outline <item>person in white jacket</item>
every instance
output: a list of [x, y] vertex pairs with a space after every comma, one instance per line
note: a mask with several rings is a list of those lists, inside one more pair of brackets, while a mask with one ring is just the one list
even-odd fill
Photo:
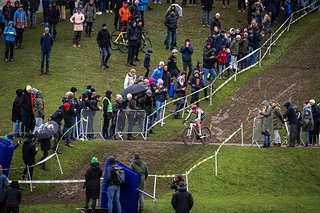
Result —
[[130, 86], [134, 84], [136, 80], [136, 71], [135, 69], [131, 69], [127, 74], [125, 78], [124, 85], [124, 89], [125, 89]]
[[70, 17], [70, 21], [73, 25], [74, 29], [73, 40], [73, 47], [81, 47], [80, 45], [81, 33], [83, 30], [83, 22], [85, 21], [85, 17], [84, 16], [81, 12], [80, 8], [78, 7], [76, 11], [78, 11]]

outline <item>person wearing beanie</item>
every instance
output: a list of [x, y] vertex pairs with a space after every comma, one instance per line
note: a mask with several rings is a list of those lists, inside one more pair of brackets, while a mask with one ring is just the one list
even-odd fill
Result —
[[103, 127], [103, 138], [106, 139], [111, 139], [111, 131], [109, 135], [109, 128], [110, 122], [112, 119], [112, 106], [111, 97], [112, 91], [108, 90], [107, 90], [105, 94], [105, 96], [102, 101], [103, 113], [104, 120]]
[[11, 184], [10, 184], [5, 193], [5, 207], [4, 212], [19, 212], [19, 206], [21, 202], [21, 192], [19, 186], [19, 182], [16, 180], [12, 180]]
[[[30, 166], [35, 165], [35, 157], [38, 151], [38, 147], [37, 149], [34, 139], [34, 135], [32, 133], [28, 133], [25, 138], [23, 145], [22, 150], [23, 161], [26, 166], [25, 167], [22, 174], [22, 179], [26, 180], [27, 179], [32, 180], [33, 178], [33, 173], [34, 167], [30, 167]], [[29, 177], [28, 170], [28, 166], [29, 168], [30, 175]]]
[[189, 213], [193, 206], [193, 198], [191, 193], [187, 191], [187, 189], [185, 183], [182, 181], [181, 181], [178, 186], [178, 190], [173, 194], [171, 203], [176, 213]]
[[27, 16], [25, 10], [24, 12], [24, 7], [23, 5], [19, 5], [19, 9], [14, 13], [14, 18], [15, 28], [17, 32], [17, 35], [15, 40], [16, 42], [16, 49], [21, 48], [23, 48], [22, 45], [24, 29], [27, 29]]
[[171, 76], [175, 76], [177, 79], [178, 75], [179, 77], [180, 71], [177, 65], [177, 55], [178, 51], [175, 49], [173, 49], [171, 53], [171, 55], [168, 59], [167, 62], [168, 70], [171, 74]]
[[150, 70], [151, 58], [151, 53], [153, 53], [152, 49], [149, 48], [145, 54], [144, 59], [144, 66], [146, 70], [146, 72], [144, 76], [146, 78], [148, 78]]
[[101, 56], [100, 60], [100, 64], [102, 69], [109, 68], [108, 63], [109, 60], [111, 56], [111, 38], [110, 33], [107, 28], [107, 26], [104, 22], [104, 24], [102, 24], [102, 29], [98, 32], [96, 40], [100, 49], [100, 56]]
[[4, 212], [5, 206], [5, 194], [7, 189], [9, 185], [9, 183], [8, 179], [6, 175], [2, 173], [2, 165], [0, 165], [0, 187], [1, 185], [0, 190], [0, 211], [1, 213]]
[[44, 72], [44, 62], [46, 59], [46, 73], [48, 76], [49, 72], [50, 55], [52, 44], [53, 46], [54, 39], [49, 33], [49, 29], [47, 26], [44, 30], [44, 33], [40, 39], [41, 53], [41, 70], [39, 74], [40, 75], [42, 75]]
[[44, 108], [43, 93], [41, 91], [34, 88], [34, 92], [36, 97], [36, 99], [34, 103], [34, 108], [35, 126], [36, 128], [40, 126], [42, 123], [44, 119]]
[[88, 210], [88, 207], [90, 199], [92, 200], [92, 211], [95, 212], [96, 205], [96, 201], [100, 198], [100, 177], [101, 179], [103, 173], [101, 168], [100, 168], [98, 159], [96, 157], [92, 157], [90, 164], [90, 167], [86, 170], [84, 187], [86, 190], [85, 207], [84, 205], [85, 210]]
[[191, 42], [190, 43], [190, 39], [187, 38], [185, 41], [184, 45], [181, 46], [180, 51], [182, 53], [183, 69], [186, 73], [187, 72], [187, 68], [189, 68], [189, 71], [187, 77], [187, 81], [188, 81], [192, 73], [192, 56], [194, 49]]
[[[143, 162], [139, 155], [140, 154], [135, 154], [130, 166], [131, 169], [141, 175], [141, 180], [139, 188], [140, 190], [144, 191], [145, 187], [145, 182], [148, 177], [149, 171], [148, 172], [148, 167], [144, 161]], [[139, 213], [143, 211], [144, 207], [144, 198], [143, 193], [140, 192], [139, 195]]]

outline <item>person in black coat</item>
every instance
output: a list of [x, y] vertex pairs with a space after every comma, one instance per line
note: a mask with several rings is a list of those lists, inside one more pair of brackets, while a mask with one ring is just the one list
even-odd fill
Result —
[[23, 93], [23, 90], [21, 89], [17, 89], [16, 92], [16, 97], [13, 103], [12, 110], [12, 115], [11, 119], [13, 123], [14, 127], [14, 133], [15, 135], [19, 135], [20, 131], [20, 124], [22, 120], [21, 111], [21, 107], [20, 103], [21, 97]]
[[36, 12], [37, 12], [40, 5], [40, 0], [28, 0], [29, 4], [30, 18], [30, 28], [35, 28], [36, 22]]
[[[48, 152], [51, 148], [51, 146], [50, 139], [52, 138], [47, 138], [43, 139], [39, 139], [38, 141], [40, 144], [41, 150], [43, 151], [43, 155], [40, 160], [41, 161], [43, 160], [49, 155]], [[41, 169], [45, 170], [49, 170], [48, 167], [47, 168], [45, 161], [42, 165], [41, 163]]]
[[153, 50], [149, 48], [145, 54], [144, 59], [144, 67], [146, 68], [146, 72], [144, 76], [145, 78], [149, 78], [148, 77], [150, 70], [151, 54], [152, 52], [153, 54]]
[[21, 111], [22, 119], [22, 124], [21, 131], [25, 134], [33, 131], [35, 124], [33, 109], [32, 104], [32, 87], [29, 85], [28, 85], [25, 90], [24, 90], [20, 100]]
[[128, 46], [129, 50], [128, 51], [127, 64], [128, 66], [132, 65], [135, 66], [135, 64], [133, 62], [134, 56], [138, 47], [138, 30], [136, 21], [133, 21], [130, 27], [128, 28], [127, 33]]
[[97, 198], [98, 200], [100, 196], [100, 178], [102, 177], [102, 173], [103, 173], [99, 165], [98, 159], [95, 157], [93, 157], [91, 161], [90, 166], [86, 171], [85, 177], [85, 181], [84, 188], [86, 188], [86, 194], [85, 205], [84, 207], [87, 211], [90, 199], [92, 200], [92, 212], [96, 211], [95, 210]]
[[107, 26], [104, 22], [104, 24], [102, 24], [102, 29], [98, 32], [97, 37], [96, 39], [102, 55], [101, 56], [101, 67], [102, 69], [107, 68], [109, 68], [108, 63], [108, 61], [111, 55], [111, 49], [110, 34], [107, 28]]
[[166, 87], [167, 91], [170, 91], [170, 87], [172, 79], [171, 73], [168, 71], [168, 67], [166, 66], [164, 66], [162, 75], [163, 85], [165, 89]]
[[60, 11], [55, 0], [53, 0], [50, 8], [48, 12], [48, 17], [49, 29], [50, 34], [52, 34], [54, 41], [56, 38], [57, 32], [56, 28], [60, 18]]
[[[3, 6], [2, 12], [4, 16], [6, 21], [9, 22], [9, 21], [13, 21], [13, 17], [15, 12], [13, 6], [11, 4], [10, 0], [9, 0], [5, 6]], [[19, 2], [18, 3], [19, 5]]]
[[20, 192], [19, 184], [17, 180], [13, 180], [8, 188], [5, 193], [5, 204], [6, 202], [5, 209], [4, 213], [8, 213], [12, 212], [17, 213], [19, 212], [19, 206], [21, 202], [21, 190]]
[[172, 53], [170, 57], [169, 57], [167, 62], [168, 70], [171, 74], [172, 78], [174, 75], [177, 79], [178, 75], [179, 77], [180, 71], [177, 65], [177, 52], [179, 52], [175, 49], [174, 49], [170, 52]]
[[288, 121], [289, 125], [289, 146], [287, 147], [295, 147], [295, 143], [297, 136], [297, 130], [298, 120], [296, 114], [296, 112], [293, 106], [290, 102], [286, 102], [284, 105], [287, 109], [287, 110], [283, 116]]
[[143, 35], [143, 22], [140, 20], [138, 20], [137, 25], [137, 44], [138, 42], [136, 50], [134, 57], [135, 62], [136, 61], [140, 61], [138, 56], [139, 54], [140, 47], [142, 43]]
[[63, 110], [63, 106], [60, 106], [58, 110], [48, 119], [51, 120], [52, 120], [56, 122], [59, 126], [58, 130], [57, 131], [54, 135], [54, 146], [52, 147], [53, 151], [55, 151], [59, 154], [61, 154], [61, 152], [60, 150], [56, 150], [56, 149], [58, 145], [58, 143], [61, 137], [61, 123], [63, 119], [64, 112]]
[[313, 121], [314, 121], [314, 127], [312, 131], [311, 130], [309, 136], [310, 144], [317, 144], [317, 136], [318, 138], [318, 143], [320, 140], [319, 136], [320, 118], [320, 111], [319, 107], [316, 103], [314, 99], [311, 99], [309, 102], [310, 106], [311, 105]]
[[71, 129], [70, 129], [73, 125], [73, 115], [74, 115], [76, 111], [72, 105], [69, 104], [71, 103], [65, 102], [63, 105], [64, 111], [63, 109], [64, 126], [65, 131], [66, 129], [65, 138], [66, 143], [65, 145], [72, 148], [73, 146], [73, 144], [71, 144]]
[[172, 205], [175, 210], [176, 213], [189, 213], [193, 206], [193, 198], [191, 193], [187, 191], [186, 186], [184, 183], [185, 182], [180, 182], [178, 187], [178, 191], [172, 196], [172, 202], [171, 200]]
[[[30, 167], [31, 166], [35, 164], [35, 157], [37, 153], [38, 149], [37, 148], [34, 140], [34, 136], [32, 133], [28, 133], [26, 136], [26, 138], [23, 144], [22, 151], [23, 160], [25, 165], [26, 165], [22, 176], [23, 179], [26, 179], [26, 176], [27, 174], [31, 181], [33, 178], [33, 173], [34, 167]], [[29, 166], [30, 177], [29, 176], [28, 172], [28, 168]]]
[[[178, 27], [177, 26], [177, 18], [175, 16], [175, 12], [173, 11], [171, 11], [169, 16], [166, 16], [166, 19], [164, 24], [167, 28], [167, 36], [165, 41], [166, 49], [167, 50], [169, 50], [169, 43], [172, 45], [171, 46], [171, 50], [173, 50], [176, 45], [177, 35], [176, 36], [176, 31]], [[171, 38], [171, 44], [170, 41], [170, 40]]]

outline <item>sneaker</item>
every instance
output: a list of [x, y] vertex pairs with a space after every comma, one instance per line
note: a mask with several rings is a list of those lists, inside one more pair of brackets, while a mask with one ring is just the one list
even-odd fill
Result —
[[239, 13], [241, 13], [241, 10], [238, 10]]
[[11, 62], [14, 62], [14, 59], [10, 59]]
[[38, 74], [41, 75], [43, 74], [43, 71], [42, 71]]
[[224, 10], [226, 7], [224, 4], [223, 6]]
[[227, 8], [230, 9], [230, 5], [227, 5]]
[[49, 171], [48, 167], [46, 165], [42, 165], [41, 168], [42, 170]]
[[112, 10], [109, 11], [112, 15], [113, 11]]
[[6, 57], [5, 62], [8, 62], [8, 59]]
[[75, 44], [71, 45], [76, 48], [78, 46]]
[[79, 49], [81, 47], [79, 43], [77, 46]]
[[100, 67], [102, 68], [100, 69], [106, 69], [106, 66], [104, 65]]
[[109, 13], [109, 10], [106, 10], [106, 13]]

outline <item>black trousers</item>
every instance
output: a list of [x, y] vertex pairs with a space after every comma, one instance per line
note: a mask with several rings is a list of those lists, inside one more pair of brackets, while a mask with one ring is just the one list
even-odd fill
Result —
[[24, 29], [18, 28], [16, 28], [16, 34], [17, 32], [16, 41], [16, 46], [21, 46], [22, 45], [23, 37]]
[[148, 77], [150, 71], [149, 67], [144, 67], [146, 68], [146, 72], [144, 76], [145, 78], [149, 78]]
[[[320, 124], [316, 123], [314, 125], [314, 130], [312, 131], [310, 131], [309, 138], [310, 144], [315, 144], [317, 143], [317, 138], [319, 134], [319, 125]], [[319, 141], [320, 139], [320, 138], [318, 138]]]
[[93, 22], [86, 22], [87, 26], [86, 24], [86, 30], [85, 28], [86, 34], [90, 36], [92, 31]]
[[[29, 176], [27, 167], [27, 165], [23, 171], [23, 176], [26, 176], [29, 180]], [[33, 173], [34, 167], [29, 167], [30, 176], [30, 180], [33, 180]], [[32, 166], [30, 165], [32, 164], [28, 165], [28, 166]]]
[[4, 213], [19, 213], [19, 206], [17, 207], [6, 207]]
[[81, 35], [81, 31], [74, 31], [73, 36], [73, 44], [77, 44], [76, 45], [80, 44]]
[[5, 59], [9, 59], [9, 52], [10, 54], [10, 59], [13, 59], [14, 49], [14, 41], [5, 41], [5, 48], [6, 46], [5, 53]]
[[187, 71], [187, 67], [189, 70], [189, 71], [187, 75], [187, 79], [188, 81], [192, 73], [192, 62], [190, 61], [188, 62], [183, 62], [183, 69], [186, 73]]
[[113, 119], [111, 117], [106, 115], [107, 116], [104, 116], [103, 131], [103, 136], [106, 140], [107, 139], [112, 136], [111, 134], [111, 130], [110, 132], [110, 136], [108, 132], [109, 132], [110, 121]]
[[289, 127], [290, 127], [289, 132], [290, 130], [289, 137], [289, 145], [291, 146], [295, 146], [295, 142], [297, 137], [297, 124], [290, 124]]
[[[97, 200], [96, 199], [92, 199], [92, 205], [91, 206], [93, 211], [96, 207], [96, 202]], [[86, 197], [85, 202], [85, 209], [87, 209], [89, 204], [90, 198]]]
[[133, 63], [133, 59], [136, 52], [136, 50], [137, 46], [135, 45], [133, 45], [129, 44], [129, 45], [128, 49], [129, 48], [127, 60], [127, 63]]
[[138, 58], [139, 52], [142, 41], [138, 41], [138, 45], [136, 49], [135, 50], [135, 56], [134, 56], [137, 60]]
[[114, 27], [117, 28], [118, 28], [119, 22], [119, 10], [115, 10], [114, 13], [115, 17], [114, 15]]
[[[44, 150], [46, 151], [43, 151], [43, 155], [40, 160], [41, 161], [45, 159], [49, 154], [48, 155], [48, 150]], [[45, 162], [41, 165], [45, 166]]]

